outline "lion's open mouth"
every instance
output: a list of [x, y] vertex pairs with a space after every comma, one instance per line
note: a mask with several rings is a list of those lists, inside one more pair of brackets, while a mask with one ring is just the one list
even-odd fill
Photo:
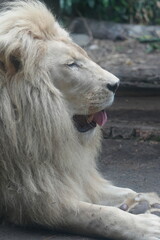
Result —
[[88, 115], [74, 115], [73, 118], [75, 126], [79, 132], [86, 132], [96, 127], [98, 123], [99, 126], [103, 126], [107, 121], [107, 115], [105, 111], [103, 110], [94, 114]]

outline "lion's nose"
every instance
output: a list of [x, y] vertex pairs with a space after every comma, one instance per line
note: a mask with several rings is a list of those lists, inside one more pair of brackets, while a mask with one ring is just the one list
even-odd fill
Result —
[[116, 83], [114, 84], [107, 84], [107, 88], [114, 93], [115, 93], [119, 85], [120, 84]]

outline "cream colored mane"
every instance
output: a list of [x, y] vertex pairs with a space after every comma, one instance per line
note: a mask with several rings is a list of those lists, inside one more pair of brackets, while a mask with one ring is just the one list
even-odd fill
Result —
[[[9, 3], [9, 8], [4, 9], [0, 16], [1, 27], [0, 30], [0, 58], [2, 67], [0, 81], [0, 147], [1, 151], [0, 160], [0, 166], [3, 170], [0, 177], [1, 193], [2, 203], [8, 205], [7, 209], [20, 209], [13, 213], [15, 220], [18, 216], [20, 222], [25, 220], [21, 219], [21, 211], [30, 211], [23, 207], [25, 202], [30, 206], [31, 198], [30, 193], [34, 196], [35, 200], [36, 208], [43, 208], [43, 206], [38, 206], [39, 197], [46, 198], [44, 203], [47, 204], [48, 199], [58, 203], [65, 199], [66, 205], [70, 195], [74, 194], [76, 199], [80, 196], [89, 201], [88, 196], [83, 193], [84, 182], [87, 181], [87, 173], [83, 170], [83, 176], [78, 174], [77, 169], [85, 168], [86, 165], [94, 164], [93, 160], [97, 152], [100, 138], [98, 133], [92, 138], [81, 139], [74, 128], [65, 102], [60, 91], [54, 86], [50, 75], [43, 59], [46, 49], [47, 40], [54, 39], [64, 39], [71, 42], [67, 32], [60, 27], [51, 14], [42, 4], [36, 1], [18, 1]], [[15, 61], [18, 61], [20, 70], [16, 72]], [[59, 204], [54, 214], [59, 216]], [[67, 174], [74, 175], [74, 181]], [[10, 186], [8, 191], [6, 188], [6, 184]], [[76, 181], [81, 187], [77, 188]], [[51, 164], [55, 168], [50, 168]], [[19, 194], [17, 200], [17, 191]]]

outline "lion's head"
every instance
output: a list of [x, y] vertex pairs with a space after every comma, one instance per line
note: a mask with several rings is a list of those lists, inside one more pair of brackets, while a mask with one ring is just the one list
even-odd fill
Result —
[[[6, 87], [11, 103], [13, 109], [11, 111], [15, 119], [21, 117], [22, 112], [27, 110], [27, 104], [31, 104], [32, 110], [35, 111], [31, 101], [37, 101], [37, 95], [42, 96], [42, 101], [46, 101], [46, 105], [48, 108], [47, 102], [48, 94], [50, 94], [50, 99], [53, 103], [62, 101], [74, 126], [80, 132], [86, 132], [93, 129], [98, 125], [102, 126], [106, 121], [107, 117], [105, 111], [106, 107], [112, 104], [114, 98], [114, 94], [118, 86], [119, 81], [115, 76], [103, 69], [95, 63], [88, 57], [87, 53], [73, 42], [66, 31], [60, 27], [52, 15], [43, 4], [37, 1], [28, 0], [26, 1], [14, 1], [7, 5], [2, 12], [0, 16], [1, 27], [0, 30], [0, 71], [1, 81], [0, 85], [2, 89]], [[61, 108], [61, 112], [66, 111]], [[61, 103], [59, 108], [63, 107]]]
[[84, 132], [93, 128], [97, 125], [95, 124], [103, 125], [106, 120], [106, 114], [104, 110], [107, 107], [112, 104], [114, 98], [114, 94], [118, 86], [118, 79], [110, 73], [106, 71], [99, 66], [91, 60], [88, 56], [85, 51], [75, 44], [70, 40], [57, 40], [50, 43], [48, 47], [47, 62], [53, 81], [55, 87], [58, 88], [65, 98], [71, 115], [75, 122], [77, 129]]

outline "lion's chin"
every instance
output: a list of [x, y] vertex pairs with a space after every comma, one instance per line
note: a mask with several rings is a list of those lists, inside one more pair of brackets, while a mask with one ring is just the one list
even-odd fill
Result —
[[107, 115], [105, 111], [103, 110], [94, 114], [88, 115], [75, 115], [73, 116], [74, 124], [76, 128], [79, 132], [83, 132], [81, 133], [87, 132], [93, 129], [97, 126], [98, 123], [99, 126], [103, 126], [107, 121]]

